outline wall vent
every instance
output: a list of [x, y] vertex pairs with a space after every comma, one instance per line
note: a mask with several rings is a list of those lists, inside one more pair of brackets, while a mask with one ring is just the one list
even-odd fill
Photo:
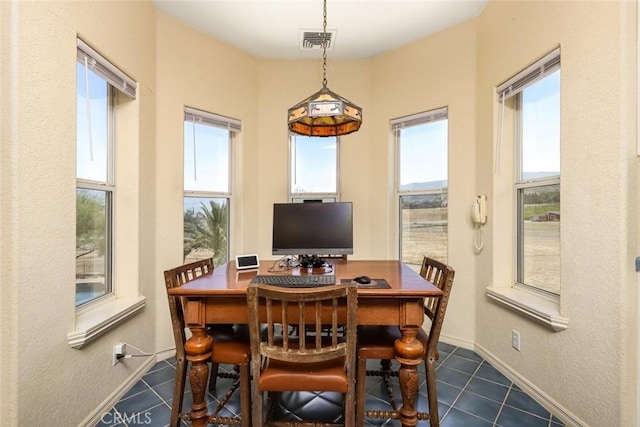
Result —
[[[321, 29], [319, 30], [301, 30], [300, 45], [300, 50], [322, 50], [323, 44], [323, 30]], [[336, 30], [330, 30], [328, 29], [326, 33], [327, 41], [327, 50], [332, 50], [335, 42]]]

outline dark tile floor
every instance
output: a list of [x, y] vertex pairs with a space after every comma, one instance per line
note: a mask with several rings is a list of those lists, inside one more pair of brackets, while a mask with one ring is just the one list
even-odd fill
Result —
[[[531, 398], [474, 352], [442, 343], [439, 346], [440, 354], [437, 369], [439, 411], [442, 427], [560, 427], [564, 424]], [[158, 362], [103, 418], [97, 427], [168, 426], [175, 373], [174, 359]], [[284, 396], [289, 408], [283, 413], [285, 417], [292, 418], [309, 412], [321, 412], [327, 419], [340, 418], [340, 395], [306, 393], [301, 396], [298, 392], [294, 398]], [[389, 405], [383, 400], [386, 393], [379, 377], [367, 377], [366, 407], [373, 409], [389, 409]], [[239, 393], [237, 391], [219, 415], [234, 416], [240, 410]], [[427, 411], [426, 387], [424, 383], [424, 370], [422, 365], [419, 370], [422, 380], [417, 406], [419, 411]], [[399, 421], [366, 419], [366, 426], [400, 426]], [[214, 410], [218, 402], [218, 397], [206, 394], [210, 413]], [[218, 379], [218, 389], [223, 393], [231, 380]], [[188, 385], [185, 394], [185, 409], [191, 405], [191, 395]], [[428, 422], [420, 421], [418, 426], [429, 426]], [[377, 361], [370, 361], [372, 369], [376, 368]], [[400, 400], [398, 389], [396, 393]]]

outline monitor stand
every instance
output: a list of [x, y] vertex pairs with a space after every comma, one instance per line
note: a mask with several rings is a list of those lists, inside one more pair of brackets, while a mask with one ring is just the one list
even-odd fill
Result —
[[327, 264], [324, 259], [316, 255], [303, 255], [299, 257], [299, 266], [303, 268], [319, 268], [323, 267]]

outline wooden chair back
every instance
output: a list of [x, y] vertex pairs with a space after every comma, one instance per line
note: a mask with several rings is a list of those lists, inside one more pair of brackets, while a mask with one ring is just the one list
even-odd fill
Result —
[[[183, 285], [196, 278], [205, 275], [213, 274], [214, 267], [212, 258], [207, 258], [164, 271], [166, 290]], [[181, 360], [185, 360], [185, 356], [184, 344], [186, 340], [184, 316], [183, 306], [181, 298], [172, 296], [167, 292], [169, 308], [170, 312], [176, 348], [176, 359]]]
[[[314, 363], [341, 357], [353, 358], [355, 352], [356, 332], [357, 284], [343, 284], [314, 288], [286, 288], [260, 284], [247, 288], [251, 343], [260, 356], [288, 362], [303, 363]], [[290, 325], [305, 325], [307, 333], [292, 336], [288, 333]], [[261, 313], [265, 316], [266, 333], [260, 331]], [[309, 331], [324, 331], [325, 340], [322, 333], [309, 333]], [[346, 327], [347, 334], [345, 339], [342, 326]]]
[[168, 291], [169, 289], [180, 286], [200, 276], [205, 275], [212, 274], [214, 269], [212, 257], [164, 271], [165, 284], [167, 291], [168, 302], [176, 350], [176, 377], [171, 412], [170, 427], [177, 427], [181, 425], [180, 418], [180, 414], [184, 398], [184, 394], [187, 366], [185, 347], [186, 336], [183, 303], [182, 298], [170, 295]]
[[[262, 397], [261, 373], [268, 359], [276, 360], [292, 367], [292, 371], [296, 370], [295, 366], [317, 364], [331, 361], [343, 363], [347, 386], [345, 390], [333, 390], [345, 393], [345, 424], [352, 427], [355, 416], [355, 381], [357, 326], [357, 283], [347, 283], [313, 288], [288, 288], [259, 284], [247, 287], [247, 298], [252, 360], [253, 387], [254, 422], [260, 424], [262, 419], [261, 407]], [[317, 372], [306, 379], [304, 384], [292, 384], [288, 382], [277, 387], [278, 391], [288, 391], [313, 390], [315, 380], [321, 381], [322, 374]], [[299, 325], [298, 334], [289, 335], [289, 325]], [[266, 324], [266, 331], [261, 330], [262, 324]]]
[[454, 269], [448, 265], [434, 259], [424, 256], [420, 271], [420, 275], [439, 288], [444, 292], [441, 298], [425, 298], [424, 313], [431, 321], [431, 326], [429, 334], [428, 347], [426, 350], [427, 355], [431, 351], [435, 353], [446, 311], [455, 273]]

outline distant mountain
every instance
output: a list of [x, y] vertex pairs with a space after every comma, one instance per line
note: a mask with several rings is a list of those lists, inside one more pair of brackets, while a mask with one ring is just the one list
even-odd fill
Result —
[[439, 180], [437, 181], [422, 182], [405, 184], [400, 186], [400, 191], [411, 191], [420, 190], [426, 188], [442, 188], [447, 187], [448, 180]]
[[556, 176], [560, 174], [559, 171], [541, 171], [537, 172], [525, 172], [522, 177], [526, 180], [531, 179], [535, 179], [553, 176]]

